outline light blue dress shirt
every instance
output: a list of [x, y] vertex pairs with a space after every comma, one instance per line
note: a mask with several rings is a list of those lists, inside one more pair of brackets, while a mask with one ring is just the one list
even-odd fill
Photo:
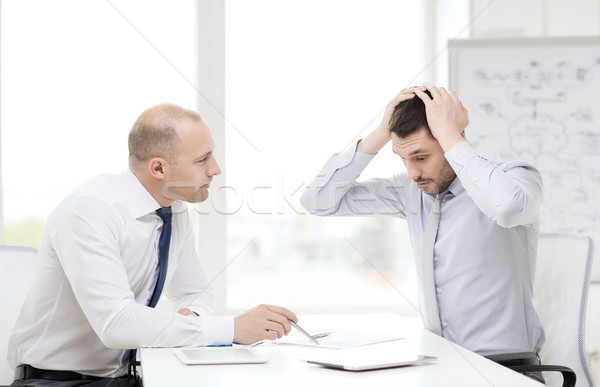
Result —
[[[521, 162], [497, 163], [479, 156], [468, 142], [460, 142], [444, 155], [458, 176], [450, 185], [442, 203], [437, 237], [434, 247], [433, 272], [441, 332], [443, 337], [484, 356], [520, 352], [539, 352], [545, 339], [543, 329], [532, 304], [533, 283], [539, 227], [538, 216], [542, 193], [542, 179], [540, 173], [531, 165]], [[322, 170], [307, 187], [300, 200], [303, 206], [312, 214], [326, 216], [392, 216], [407, 219], [416, 265], [420, 263], [425, 225], [435, 197], [425, 194], [403, 172], [388, 178], [378, 178], [357, 182], [361, 173], [374, 156], [355, 151], [356, 145], [330, 158]]]

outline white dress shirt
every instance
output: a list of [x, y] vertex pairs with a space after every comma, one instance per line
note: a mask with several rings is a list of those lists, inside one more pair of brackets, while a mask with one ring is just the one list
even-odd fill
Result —
[[[539, 352], [545, 339], [542, 326], [532, 304], [533, 283], [539, 227], [538, 215], [542, 191], [541, 174], [532, 166], [522, 162], [515, 162], [499, 164], [479, 156], [467, 142], [460, 142], [444, 155], [458, 176], [450, 185], [442, 202], [437, 238], [434, 246], [433, 275], [442, 336], [483, 356], [522, 352]], [[416, 265], [420, 263], [424, 229], [435, 196], [425, 194], [403, 172], [388, 178], [378, 178], [355, 182], [374, 156], [357, 152], [354, 144], [348, 150], [329, 159], [323, 169], [307, 187], [300, 200], [306, 209], [315, 215], [360, 216], [382, 215], [407, 219]]]
[[[174, 305], [173, 313], [147, 307], [158, 277], [158, 239], [164, 223], [155, 212], [160, 206], [129, 169], [118, 175], [100, 175], [81, 186], [60, 203], [48, 218], [36, 263], [32, 285], [9, 341], [8, 359], [12, 365], [27, 364], [48, 370], [68, 370], [90, 375], [105, 377], [121, 376], [127, 372], [127, 349], [144, 347], [196, 346], [231, 343], [233, 336], [233, 318], [212, 316], [213, 292], [196, 255], [191, 221], [185, 203], [173, 202], [173, 222], [167, 275], [163, 292]], [[186, 307], [198, 313], [200, 317], [182, 315], [175, 312]]]

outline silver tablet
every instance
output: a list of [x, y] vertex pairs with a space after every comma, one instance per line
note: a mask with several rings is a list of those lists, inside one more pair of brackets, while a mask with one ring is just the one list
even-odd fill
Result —
[[395, 367], [402, 367], [423, 364], [436, 360], [436, 357], [417, 355], [413, 357], [391, 357], [384, 359], [373, 359], [366, 356], [355, 356], [351, 357], [345, 356], [336, 356], [332, 354], [329, 354], [325, 356], [314, 357], [306, 359], [306, 363], [314, 364], [326, 367], [351, 371], [361, 371], [372, 370]]
[[194, 348], [178, 349], [174, 350], [174, 354], [184, 365], [205, 365], [228, 364], [251, 364], [266, 363], [268, 359], [253, 349], [245, 347], [201, 347], [199, 348]]

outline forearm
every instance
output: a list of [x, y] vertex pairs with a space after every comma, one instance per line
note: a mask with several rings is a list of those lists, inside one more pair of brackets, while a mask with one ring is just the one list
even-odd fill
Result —
[[300, 203], [312, 214], [317, 215], [329, 215], [336, 214], [340, 211], [340, 206], [347, 192], [352, 186], [362, 171], [374, 156], [355, 152], [354, 147], [350, 147], [345, 151], [339, 154], [336, 154], [328, 160], [323, 168], [306, 187], [300, 199]]
[[335, 155], [329, 159], [321, 171], [306, 188], [300, 199], [301, 204], [312, 214], [321, 215], [360, 215], [373, 214], [377, 211], [382, 211], [386, 214], [396, 214], [398, 201], [393, 192], [395, 183], [381, 179], [373, 184], [365, 184], [355, 183], [355, 181], [371, 159], [376, 154], [391, 140], [390, 120], [396, 107], [402, 102], [414, 98], [416, 89], [425, 90], [425, 88], [419, 86], [404, 89], [391, 100], [386, 107], [380, 125], [370, 133], [353, 148], [340, 155]]
[[360, 182], [356, 181], [363, 170], [374, 156], [354, 151], [351, 147], [345, 152], [335, 155], [328, 161], [323, 169], [306, 188], [300, 200], [301, 204], [312, 214], [324, 216], [332, 215], [339, 216], [371, 216], [375, 215], [384, 216], [397, 216], [404, 217], [405, 202], [403, 193], [408, 181], [406, 174], [397, 175], [390, 178], [375, 178]]
[[390, 141], [391, 135], [389, 130], [387, 126], [382, 124], [363, 139], [359, 142], [355, 151], [371, 155], [375, 155]]
[[233, 317], [195, 316], [185, 316], [179, 313], [162, 311], [137, 304], [132, 304], [120, 312], [106, 327], [102, 332], [98, 332], [100, 338], [106, 347], [123, 349], [145, 347], [199, 346], [219, 344], [230, 344], [233, 340]]

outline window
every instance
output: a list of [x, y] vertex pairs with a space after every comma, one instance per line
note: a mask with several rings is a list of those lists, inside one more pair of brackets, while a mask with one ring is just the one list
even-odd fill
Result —
[[1, 105], [3, 204], [6, 236], [5, 243], [38, 246], [44, 221], [50, 212], [75, 186], [97, 174], [107, 172], [118, 173], [127, 166], [127, 135], [138, 114], [156, 103], [171, 102], [193, 109], [196, 105], [195, 76], [195, 5], [193, 1], [172, 2], [137, 0], [86, 1], [68, 0], [54, 1], [24, 0], [1, 2]]
[[[307, 214], [297, 201], [305, 184], [314, 176], [331, 154], [355, 143], [379, 123], [384, 106], [401, 88], [424, 81], [418, 78], [421, 70], [420, 1], [383, 0], [376, 2], [331, 0], [327, 1], [228, 0], [225, 4], [226, 54], [226, 156], [225, 180], [228, 205], [211, 214], [226, 216], [227, 240], [226, 295], [219, 310], [236, 312], [265, 301], [290, 307], [297, 312], [388, 310], [414, 312], [408, 304], [416, 299], [410, 247], [405, 221], [393, 218], [320, 218]], [[196, 1], [130, 1], [119, 0], [82, 2], [74, 0], [55, 2], [25, 0], [1, 3], [1, 103], [3, 202], [7, 243], [38, 245], [44, 220], [60, 200], [77, 185], [100, 172], [117, 173], [127, 166], [127, 135], [136, 116], [148, 106], [169, 101], [193, 109], [197, 106], [195, 24]], [[390, 175], [405, 168], [388, 145], [363, 173], [363, 178]]]
[[[421, 70], [420, 5], [418, 1], [291, 1], [264, 0], [249, 2], [238, 0], [226, 2], [226, 45], [227, 185], [229, 189], [227, 226], [228, 237], [227, 304], [232, 310], [241, 310], [259, 302], [268, 302], [290, 307], [299, 312], [385, 310], [414, 312], [404, 297], [414, 302], [416, 297], [409, 238], [404, 221], [392, 218], [320, 218], [307, 214], [297, 201], [303, 188], [331, 155], [368, 134], [381, 120], [381, 112], [389, 100], [403, 88], [423, 81], [415, 78]], [[388, 176], [404, 169], [401, 161], [387, 146], [375, 159], [363, 176]]]

